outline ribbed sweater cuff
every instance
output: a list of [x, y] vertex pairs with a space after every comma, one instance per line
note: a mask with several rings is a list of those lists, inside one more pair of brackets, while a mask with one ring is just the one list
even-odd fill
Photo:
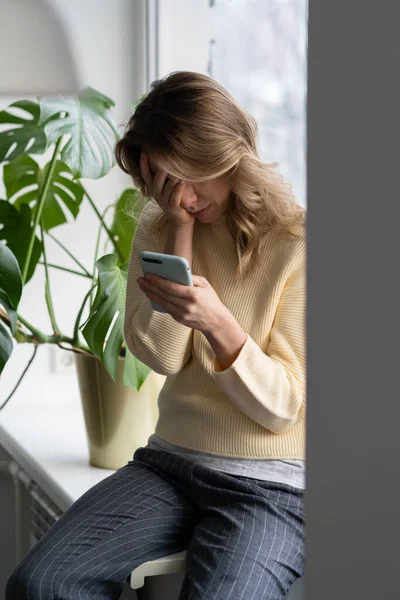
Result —
[[213, 376], [219, 386], [235, 405], [250, 418], [259, 424], [275, 433], [280, 433], [289, 428], [294, 423], [298, 407], [294, 406], [291, 385], [284, 367], [266, 355], [254, 340], [248, 335], [245, 343], [236, 359], [231, 366], [222, 371], [218, 371], [218, 362], [214, 361]]

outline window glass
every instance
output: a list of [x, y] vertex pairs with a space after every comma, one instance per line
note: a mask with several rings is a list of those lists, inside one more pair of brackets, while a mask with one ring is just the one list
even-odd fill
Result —
[[210, 28], [208, 73], [225, 87], [243, 107], [256, 118], [259, 128], [259, 145], [262, 158], [267, 162], [279, 161], [278, 168], [285, 180], [292, 184], [295, 195], [301, 204], [306, 205], [306, 101], [307, 5], [307, 0], [209, 0]]

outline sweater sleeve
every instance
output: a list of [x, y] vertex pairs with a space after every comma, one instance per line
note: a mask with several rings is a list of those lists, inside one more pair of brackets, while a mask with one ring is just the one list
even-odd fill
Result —
[[268, 348], [264, 352], [248, 334], [246, 341], [234, 363], [227, 370], [221, 370], [216, 359], [214, 366], [214, 378], [224, 392], [239, 409], [257, 423], [274, 433], [278, 434], [287, 431], [305, 415], [306, 385], [305, 307], [306, 303], [306, 266], [305, 253], [302, 253], [295, 270], [289, 277], [280, 298], [271, 332]]
[[156, 244], [151, 230], [151, 226], [158, 211], [150, 201], [142, 210], [132, 244], [128, 273], [126, 295], [126, 304], [124, 326], [124, 334], [127, 346], [132, 354], [157, 373], [167, 376], [179, 372], [191, 357], [192, 339], [193, 330], [177, 322], [167, 313], [160, 313], [152, 309], [151, 302], [139, 287], [137, 280], [142, 274], [139, 256], [141, 250], [164, 252]]

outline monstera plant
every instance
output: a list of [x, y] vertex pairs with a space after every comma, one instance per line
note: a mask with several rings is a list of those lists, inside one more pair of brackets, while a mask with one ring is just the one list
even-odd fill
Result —
[[[151, 370], [133, 356], [124, 345], [123, 326], [128, 259], [132, 238], [135, 232], [135, 221], [126, 213], [139, 212], [138, 192], [134, 189], [126, 189], [115, 204], [110, 206], [101, 214], [81, 180], [102, 178], [114, 165], [114, 146], [120, 135], [112, 117], [113, 101], [89, 86], [76, 95], [39, 96], [37, 101], [23, 100], [13, 103], [0, 113], [0, 163], [3, 167], [4, 198], [0, 202], [0, 373], [5, 366], [14, 348], [13, 338], [17, 343], [32, 343], [34, 350], [32, 356], [13, 392], [26, 372], [40, 344], [55, 344], [67, 350], [93, 355], [101, 361], [111, 377], [115, 379], [119, 358], [125, 357], [123, 381], [126, 386], [139, 390]], [[57, 310], [53, 303], [51, 288], [51, 273], [53, 269], [62, 269], [88, 278], [88, 289], [76, 317], [72, 336], [62, 332], [56, 320]], [[99, 224], [99, 232], [95, 249], [96, 261], [92, 272], [86, 269], [66, 246], [58, 240], [55, 232], [57, 228], [76, 219], [84, 202], [90, 205]], [[38, 265], [45, 270], [44, 298], [53, 331], [47, 334], [25, 319], [18, 309], [25, 284], [32, 278]], [[46, 249], [48, 238], [57, 243], [68, 255], [74, 263], [74, 270], [48, 263]], [[101, 233], [107, 237], [110, 252], [98, 258]], [[48, 152], [49, 161], [41, 167], [34, 157]], [[112, 224], [106, 225], [106, 214], [109, 209], [114, 212]], [[89, 309], [87, 320], [82, 324], [84, 311]]]

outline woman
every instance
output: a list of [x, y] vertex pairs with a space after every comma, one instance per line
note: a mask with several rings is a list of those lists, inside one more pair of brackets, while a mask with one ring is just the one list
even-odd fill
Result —
[[[153, 84], [149, 95], [137, 106], [115, 151], [119, 166], [131, 176], [146, 198], [151, 198], [142, 211], [132, 247], [127, 286], [125, 333], [127, 345], [134, 355], [158, 373], [168, 376], [159, 397], [159, 420], [146, 448], [136, 450], [133, 460], [84, 494], [60, 519], [22, 561], [8, 582], [6, 599], [117, 599], [131, 570], [143, 562], [187, 549], [187, 570], [179, 600], [283, 599], [304, 568], [305, 348], [304, 337], [305, 281], [305, 215], [288, 186], [274, 170], [274, 165], [262, 164], [257, 151], [255, 122], [216, 81], [197, 73], [177, 72]], [[182, 286], [157, 277], [141, 276], [139, 250], [157, 251], [186, 257], [191, 266], [195, 287]], [[152, 311], [151, 300], [166, 308], [166, 313]]]

